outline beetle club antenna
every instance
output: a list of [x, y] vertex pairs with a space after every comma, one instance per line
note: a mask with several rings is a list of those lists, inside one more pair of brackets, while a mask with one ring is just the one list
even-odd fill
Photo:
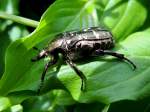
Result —
[[33, 47], [33, 49], [39, 52], [42, 51], [36, 47]]

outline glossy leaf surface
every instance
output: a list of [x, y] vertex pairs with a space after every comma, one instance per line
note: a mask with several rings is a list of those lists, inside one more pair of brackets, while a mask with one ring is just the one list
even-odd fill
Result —
[[[127, 36], [133, 32], [144, 23], [146, 16], [146, 11], [140, 0], [128, 0], [125, 2], [120, 2], [120, 0], [111, 0], [108, 2], [104, 2], [105, 6], [106, 6], [102, 15], [98, 15], [97, 4], [99, 3], [94, 0], [78, 0], [74, 1], [66, 0], [57, 0], [54, 4], [49, 7], [42, 17], [39, 25], [33, 33], [27, 37], [18, 40], [13, 43], [9, 47], [7, 51], [6, 58], [6, 68], [2, 78], [0, 82], [0, 94], [5, 96], [10, 94], [11, 92], [15, 92], [14, 96], [19, 92], [24, 90], [24, 93], [33, 93], [32, 95], [36, 94], [36, 91], [40, 82], [40, 76], [43, 70], [46, 61], [41, 60], [41, 61], [34, 63], [30, 60], [38, 53], [31, 48], [34, 46], [39, 46], [40, 48], [44, 47], [47, 43], [47, 41], [52, 41], [57, 33], [62, 32], [69, 30], [75, 29], [79, 29], [92, 26], [97, 26], [102, 23], [112, 31], [114, 35], [114, 39], [117, 40], [116, 45], [117, 52], [123, 53], [138, 66], [134, 72], [129, 64], [111, 57], [106, 58], [100, 57], [90, 60], [86, 61], [86, 63], [79, 63], [78, 68], [83, 71], [87, 78], [87, 87], [85, 92], [80, 91], [81, 81], [79, 78], [69, 66], [65, 65], [62, 66], [59, 72], [56, 72], [54, 67], [54, 69], [50, 67], [44, 87], [42, 91], [43, 93], [57, 88], [62, 89], [67, 89], [70, 93], [75, 101], [87, 103], [88, 102], [97, 101], [105, 103], [109, 103], [125, 99], [138, 100], [138, 99], [146, 97], [150, 95], [149, 90], [150, 92], [150, 69], [149, 71], [150, 61], [149, 55], [150, 53], [149, 49], [150, 36], [150, 32], [146, 31], [141, 32], [133, 34], [127, 37]], [[114, 11], [117, 7], [117, 15], [110, 11]], [[138, 18], [134, 18], [134, 22], [132, 19], [135, 15], [138, 15]], [[140, 7], [140, 13], [136, 11]], [[23, 97], [19, 99], [21, 102], [24, 98]], [[130, 23], [133, 25], [130, 28]], [[29, 96], [32, 94], [28, 94]]]

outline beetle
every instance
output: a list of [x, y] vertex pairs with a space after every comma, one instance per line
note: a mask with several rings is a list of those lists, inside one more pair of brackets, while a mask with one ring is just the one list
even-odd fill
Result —
[[39, 93], [42, 86], [43, 86], [44, 80], [45, 75], [49, 67], [56, 64], [59, 58], [59, 55], [57, 54], [61, 53], [63, 57], [64, 62], [70, 66], [76, 73], [81, 79], [81, 89], [82, 91], [85, 90], [86, 80], [86, 78], [82, 71], [78, 69], [75, 63], [77, 60], [86, 58], [91, 57], [100, 56], [109, 55], [119, 58], [117, 59], [125, 60], [132, 65], [134, 69], [136, 69], [136, 65], [122, 54], [118, 53], [115, 52], [110, 50], [111, 49], [115, 46], [115, 42], [114, 41], [113, 36], [110, 31], [103, 29], [99, 27], [90, 27], [90, 28], [79, 30], [81, 31], [70, 31], [58, 34], [54, 40], [45, 48], [41, 51], [40, 52], [37, 56], [32, 59], [33, 62], [37, 61], [48, 56], [52, 56], [51, 61], [48, 62], [45, 66], [43, 72], [41, 76], [41, 83], [37, 93]]

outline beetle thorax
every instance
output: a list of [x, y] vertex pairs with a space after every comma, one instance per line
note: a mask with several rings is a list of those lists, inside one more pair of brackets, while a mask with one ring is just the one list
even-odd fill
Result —
[[63, 42], [63, 41], [64, 40], [60, 39], [55, 41], [51, 43], [50, 43], [47, 49], [47, 51], [52, 52], [56, 50], [57, 49], [61, 48], [61, 46]]

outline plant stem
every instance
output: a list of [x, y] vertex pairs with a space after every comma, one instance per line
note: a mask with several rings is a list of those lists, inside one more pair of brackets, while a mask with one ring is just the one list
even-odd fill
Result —
[[108, 105], [106, 105], [102, 111], [103, 112], [108, 112], [110, 105], [109, 103]]
[[0, 11], [0, 18], [5, 19], [7, 19], [18, 23], [32, 27], [37, 27], [39, 23], [38, 21], [33, 20], [22, 17], [14, 15], [8, 14], [4, 12]]

